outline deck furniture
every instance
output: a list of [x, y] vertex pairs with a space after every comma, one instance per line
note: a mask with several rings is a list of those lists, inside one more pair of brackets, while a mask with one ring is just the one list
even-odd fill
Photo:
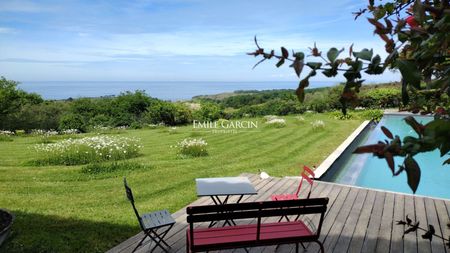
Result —
[[[242, 199], [244, 195], [255, 195], [258, 193], [247, 177], [222, 177], [220, 178], [200, 178], [196, 179], [197, 196], [201, 197], [208, 196], [212, 198], [214, 205], [222, 205], [227, 204], [231, 196], [240, 196], [235, 203], [239, 203]], [[233, 220], [225, 220], [223, 226], [228, 225], [235, 225]], [[214, 226], [217, 223], [211, 220], [210, 227]]]
[[[186, 208], [188, 228], [186, 231], [186, 253], [205, 251], [275, 245], [295, 243], [297, 253], [299, 247], [299, 243], [306, 242], [314, 242], [318, 243], [322, 252], [324, 252], [323, 244], [318, 240], [327, 207], [328, 198], [310, 198], [310, 199], [240, 203], [219, 205], [199, 206], [191, 206]], [[278, 217], [288, 215], [307, 215], [314, 214], [319, 220], [317, 230], [313, 232], [307, 225], [300, 220], [281, 222], [277, 222], [269, 221], [271, 217]], [[194, 226], [194, 224], [219, 220], [242, 220], [244, 219], [251, 219], [256, 220], [256, 223], [246, 224], [242, 224], [224, 227], [208, 227]]]
[[[315, 176], [314, 171], [313, 171], [308, 167], [303, 165], [303, 169], [301, 173], [301, 179], [296, 191], [295, 194], [275, 194], [271, 196], [272, 201], [283, 200], [293, 200], [298, 199], [298, 196], [301, 189], [303, 185], [303, 182], [306, 181], [310, 186], [310, 188], [307, 197], [308, 198], [310, 197], [314, 181], [313, 179]], [[312, 176], [312, 178], [309, 177]]]
[[163, 210], [147, 213], [141, 216], [136, 208], [134, 199], [133, 194], [131, 189], [127, 183], [126, 178], [124, 178], [124, 184], [128, 200], [130, 201], [141, 228], [145, 235], [133, 250], [132, 252], [136, 251], [137, 248], [141, 245], [148, 236], [155, 244], [150, 252], [153, 252], [156, 247], [160, 247], [163, 251], [168, 252], [168, 251], [163, 245], [170, 249], [170, 247], [164, 240], [164, 238], [175, 223], [175, 221], [167, 210]]
[[[315, 173], [308, 167], [304, 165], [301, 174], [301, 179], [296, 191], [295, 194], [277, 194], [271, 195], [271, 199], [274, 201], [285, 200], [294, 200], [299, 199], [298, 196], [301, 189], [303, 185], [303, 182], [306, 181], [310, 186], [309, 192], [308, 193], [307, 198], [308, 200], [310, 196], [312, 191], [313, 181], [314, 183], [313, 179], [311, 179], [315, 177]], [[281, 222], [284, 218], [288, 221], [290, 221], [288, 216], [286, 215], [281, 217], [280, 216], [279, 222]], [[295, 220], [299, 220], [300, 214], [296, 216]], [[304, 250], [306, 248], [303, 243], [300, 243]], [[309, 178], [311, 174], [312, 178]], [[309, 219], [307, 221], [310, 223]]]

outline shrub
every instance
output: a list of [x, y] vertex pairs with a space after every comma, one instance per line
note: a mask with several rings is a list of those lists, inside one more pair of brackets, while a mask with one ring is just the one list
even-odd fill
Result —
[[73, 114], [67, 114], [62, 116], [59, 123], [59, 129], [78, 129], [84, 132], [86, 131], [86, 125], [82, 116], [75, 114], [71, 113]]
[[194, 111], [193, 115], [193, 119], [195, 119], [201, 121], [213, 121], [217, 120], [222, 117], [222, 111], [218, 105], [214, 103], [208, 103], [210, 102], [206, 103], [202, 103], [200, 109]]
[[355, 115], [353, 113], [349, 112], [348, 111], [346, 115], [345, 115], [340, 111], [334, 111], [330, 113], [332, 114], [331, 115], [334, 119], [341, 120], [347, 120], [354, 119], [355, 117]]
[[176, 108], [172, 103], [163, 101], [159, 101], [154, 103], [148, 107], [146, 112], [143, 115], [143, 122], [149, 124], [157, 124], [162, 123], [166, 125], [175, 125], [176, 123]]
[[0, 142], [8, 142], [13, 141], [12, 136], [16, 135], [15, 134], [14, 132], [6, 130], [0, 130]]
[[97, 126], [111, 126], [112, 124], [112, 119], [106, 115], [104, 114], [98, 114], [89, 119], [88, 124], [90, 127]]
[[67, 135], [73, 135], [78, 134], [81, 132], [77, 129], [64, 129], [66, 130], [62, 130], [60, 133], [60, 134]]
[[130, 171], [147, 167], [143, 165], [138, 163], [132, 162], [114, 162], [112, 163], [95, 163], [86, 165], [81, 168], [81, 173], [86, 174], [90, 174], [92, 175], [106, 173], [110, 173], [118, 171]]
[[191, 123], [193, 119], [192, 112], [188, 107], [186, 104], [179, 103], [175, 103], [175, 124], [177, 125], [181, 125]]
[[91, 127], [90, 131], [94, 132], [98, 134], [121, 134], [125, 132], [126, 128], [127, 127], [121, 126], [123, 127], [118, 127], [104, 126], [99, 125]]
[[273, 118], [269, 120], [266, 123], [268, 126], [278, 128], [282, 128], [286, 126], [286, 120], [281, 118]]
[[56, 129], [59, 127], [59, 123], [61, 115], [67, 112], [68, 107], [66, 103], [60, 101], [52, 102], [47, 101], [39, 104], [26, 104], [22, 106], [16, 111], [10, 114], [7, 118], [5, 122], [9, 129], [20, 129], [28, 131], [32, 129]]
[[325, 122], [321, 120], [316, 120], [312, 122], [311, 121], [312, 128], [315, 129], [324, 129], [325, 127]]
[[263, 122], [267, 122], [275, 119], [278, 119], [278, 116], [274, 115], [267, 115], [263, 117]]
[[379, 122], [383, 116], [383, 111], [381, 110], [375, 109], [371, 109], [373, 110], [365, 110], [361, 112], [360, 113], [360, 117], [367, 120], [373, 120], [377, 122]]
[[139, 140], [134, 138], [103, 136], [96, 136], [92, 137], [87, 137], [79, 139], [68, 139], [52, 144], [38, 144], [34, 146], [34, 148], [42, 158], [33, 162], [38, 165], [75, 165], [114, 160], [119, 160], [131, 158], [137, 156], [140, 148]]
[[186, 138], [175, 146], [178, 150], [178, 154], [181, 158], [194, 157], [207, 156], [208, 154], [207, 149], [206, 151], [207, 142], [201, 138], [196, 139], [194, 138]]
[[303, 116], [297, 115], [299, 116], [295, 116], [295, 118], [298, 122], [302, 123], [305, 122], [305, 118]]
[[387, 108], [398, 107], [400, 103], [401, 99], [401, 91], [397, 88], [378, 88], [376, 89], [372, 89], [360, 95], [360, 106], [368, 108]]
[[129, 129], [141, 129], [142, 127], [142, 125], [140, 123], [136, 122], [132, 122], [129, 127], [131, 128]]

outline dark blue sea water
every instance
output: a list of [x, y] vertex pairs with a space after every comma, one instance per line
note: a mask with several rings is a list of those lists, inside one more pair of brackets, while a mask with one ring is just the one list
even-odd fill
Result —
[[[125, 91], [145, 90], [150, 96], [165, 100], [186, 100], [198, 95], [209, 95], [240, 90], [260, 90], [283, 89], [296, 89], [297, 82], [208, 82], [143, 82], [125, 81], [121, 82], [87, 81], [78, 81], [74, 82], [62, 81], [49, 81], [29, 82], [25, 81], [20, 83], [19, 87], [28, 92], [36, 92], [46, 99], [62, 99], [84, 97], [96, 97], [112, 95], [117, 95]], [[310, 88], [314, 88], [331, 86], [337, 83], [332, 82], [323, 82], [317, 81], [310, 84]]]

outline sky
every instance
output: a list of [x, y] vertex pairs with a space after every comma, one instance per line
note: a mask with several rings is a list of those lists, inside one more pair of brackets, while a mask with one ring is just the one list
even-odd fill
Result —
[[[38, 1], [24, 0], [0, 0], [0, 75], [19, 81], [298, 81], [293, 70], [286, 65], [278, 69], [274, 66], [276, 61], [265, 62], [252, 70], [252, 66], [259, 60], [245, 54], [256, 49], [252, 38], [256, 35], [261, 46], [267, 49], [277, 49], [281, 46], [308, 54], [308, 48], [316, 42], [319, 49], [325, 52], [331, 47], [348, 49], [353, 42], [355, 51], [365, 48], [372, 48], [383, 57], [386, 56], [382, 41], [373, 34], [373, 29], [363, 17], [355, 21], [351, 13], [368, 4], [366, 0], [326, 0], [318, 1], [300, 0], [258, 1], [226, 0], [99, 0], [42, 0]], [[384, 75], [364, 77], [370, 82], [399, 80], [399, 74], [387, 71]], [[319, 74], [313, 79], [318, 81], [331, 80]], [[337, 82], [343, 77], [336, 77]], [[310, 61], [318, 61], [311, 57]]]

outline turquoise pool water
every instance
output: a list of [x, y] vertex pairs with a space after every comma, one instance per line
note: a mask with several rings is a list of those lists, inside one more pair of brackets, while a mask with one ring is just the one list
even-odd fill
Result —
[[[404, 115], [385, 115], [380, 122], [376, 125], [369, 126], [350, 146], [332, 166], [322, 178], [321, 180], [365, 187], [412, 194], [412, 192], [407, 183], [406, 173], [405, 172], [396, 177], [393, 176], [384, 159], [380, 159], [369, 154], [352, 154], [352, 151], [358, 146], [369, 144], [373, 144], [380, 140], [386, 139], [380, 128], [382, 126], [386, 126], [395, 135], [399, 135], [402, 140], [405, 135], [417, 136], [410, 126], [403, 121]], [[443, 162], [450, 157], [450, 154], [440, 158], [439, 150], [416, 155], [415, 158], [421, 168], [421, 180], [416, 194], [420, 195], [450, 199], [450, 165], [442, 165]], [[432, 120], [432, 117], [422, 116], [415, 116], [416, 120], [424, 124]], [[395, 158], [396, 166], [402, 162], [403, 158]]]

